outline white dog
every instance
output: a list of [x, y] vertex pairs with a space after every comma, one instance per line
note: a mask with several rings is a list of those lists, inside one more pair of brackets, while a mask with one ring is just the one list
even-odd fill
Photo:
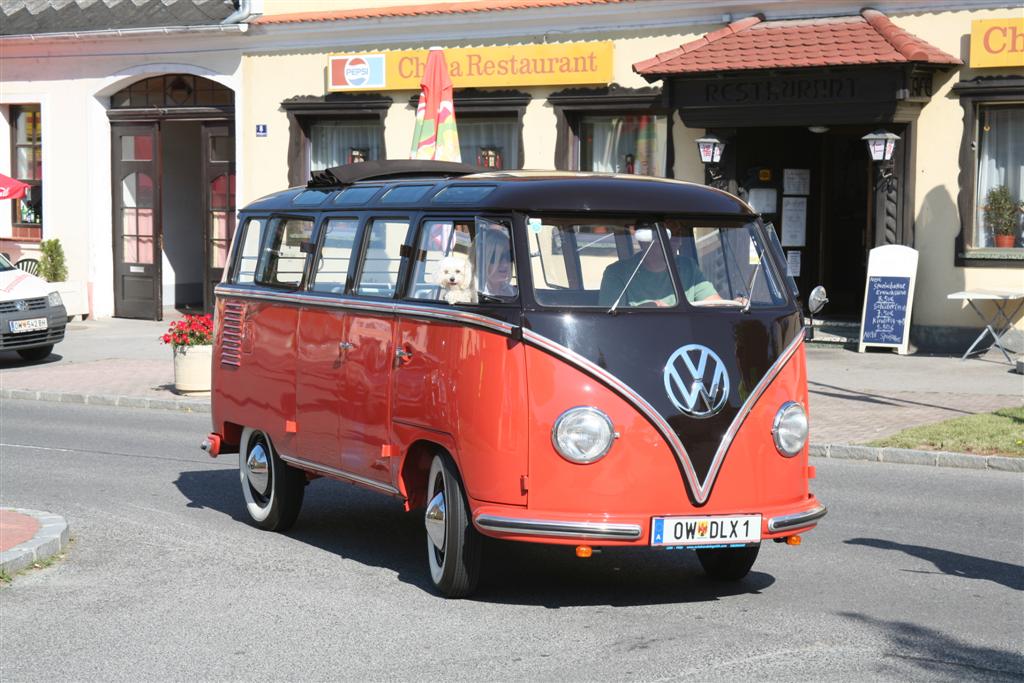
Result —
[[443, 258], [439, 263], [433, 277], [433, 282], [444, 288], [444, 298], [449, 304], [462, 303], [477, 303], [477, 293], [473, 287], [472, 268], [468, 260], [463, 255], [453, 254]]

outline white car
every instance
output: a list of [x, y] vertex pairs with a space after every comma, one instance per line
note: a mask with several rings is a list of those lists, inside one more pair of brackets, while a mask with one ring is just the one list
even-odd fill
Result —
[[14, 267], [6, 258], [0, 255], [0, 351], [15, 350], [24, 360], [37, 361], [49, 356], [55, 344], [63, 340], [67, 321], [67, 313], [59, 294], [44, 280]]

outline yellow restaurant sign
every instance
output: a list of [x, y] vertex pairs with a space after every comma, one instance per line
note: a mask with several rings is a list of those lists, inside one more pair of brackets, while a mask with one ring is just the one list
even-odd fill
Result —
[[970, 50], [970, 68], [1005, 67], [1024, 67], [1024, 17], [989, 20], [977, 20], [972, 22]]
[[[582, 84], [606, 84], [612, 80], [613, 45], [611, 41], [556, 44], [539, 44], [470, 48], [452, 48], [443, 50], [451, 78], [455, 88]], [[428, 56], [428, 50], [416, 50], [360, 54], [330, 55], [328, 67], [328, 91], [377, 90], [418, 90]]]

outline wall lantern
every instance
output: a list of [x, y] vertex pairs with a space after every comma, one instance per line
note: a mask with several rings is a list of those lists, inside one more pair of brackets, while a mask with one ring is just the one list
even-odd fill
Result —
[[878, 130], [861, 137], [866, 142], [870, 156], [874, 162], [891, 162], [896, 143], [900, 138], [899, 136], [890, 132], [883, 130]]
[[701, 160], [705, 165], [710, 186], [720, 189], [726, 189], [728, 183], [723, 178], [719, 166], [726, 143], [713, 134], [708, 134], [696, 140]]
[[714, 135], [707, 135], [696, 140], [701, 160], [704, 164], [716, 164], [720, 163], [725, 144], [724, 142]]

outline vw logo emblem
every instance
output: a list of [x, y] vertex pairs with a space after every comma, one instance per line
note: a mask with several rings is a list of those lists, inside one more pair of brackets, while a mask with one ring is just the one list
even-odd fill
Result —
[[707, 347], [697, 344], [690, 344], [678, 348], [669, 358], [663, 372], [665, 389], [668, 397], [676, 408], [682, 412], [693, 417], [702, 418], [710, 417], [719, 412], [725, 405], [728, 399], [730, 386], [727, 369], [720, 357]]
[[28, 303], [24, 300], [17, 300], [15, 303], [15, 309], [18, 311], [24, 311], [28, 309]]

